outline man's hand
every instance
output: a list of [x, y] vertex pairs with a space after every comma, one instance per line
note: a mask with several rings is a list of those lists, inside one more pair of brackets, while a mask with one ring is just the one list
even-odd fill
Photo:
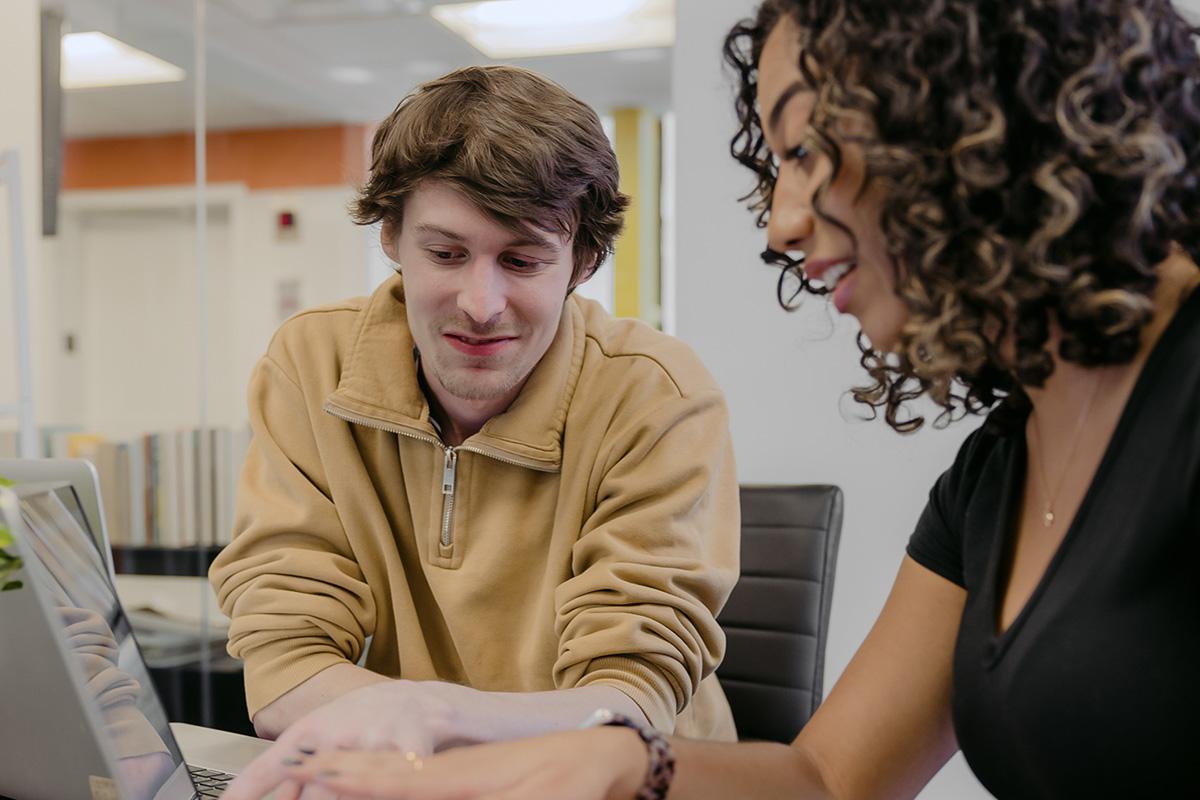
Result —
[[460, 748], [424, 760], [406, 753], [327, 752], [301, 758], [286, 773], [293, 787], [309, 792], [319, 789], [339, 798], [373, 798], [377, 800], [468, 800], [475, 797], [493, 800], [526, 800], [548, 798], [555, 800], [603, 800], [633, 797], [645, 778], [648, 762], [647, 749], [634, 730], [607, 727], [476, 747]]
[[391, 682], [390, 678], [349, 663], [340, 663], [321, 671], [276, 699], [272, 703], [254, 713], [253, 720], [256, 733], [262, 738], [275, 740], [286, 730], [308, 714], [355, 690], [380, 683]]
[[[289, 769], [313, 754], [344, 750], [367, 751], [394, 751], [422, 758], [440, 750], [461, 745], [497, 741], [576, 728], [596, 708], [608, 708], [644, 721], [640, 708], [626, 695], [612, 686], [596, 685], [561, 690], [529, 693], [486, 692], [450, 683], [387, 680], [343, 694], [293, 723], [277, 740], [275, 745], [243, 771], [223, 796], [224, 800], [257, 800], [286, 781]], [[294, 786], [283, 786], [275, 797], [294, 798]], [[316, 796], [307, 788], [305, 798]]]
[[257, 800], [283, 782], [290, 768], [306, 755], [318, 752], [349, 750], [369, 751], [392, 750], [426, 756], [453, 738], [457, 713], [455, 705], [444, 698], [438, 688], [446, 684], [392, 680], [354, 690], [313, 711], [292, 725], [277, 739], [275, 744], [247, 767], [229, 787], [223, 797], [227, 800]]

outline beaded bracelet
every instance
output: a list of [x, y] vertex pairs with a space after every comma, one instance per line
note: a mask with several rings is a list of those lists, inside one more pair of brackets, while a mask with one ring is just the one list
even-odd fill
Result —
[[627, 716], [607, 709], [598, 709], [582, 727], [615, 726], [623, 726], [633, 729], [646, 745], [649, 757], [649, 764], [644, 782], [635, 796], [635, 800], [665, 800], [674, 775], [675, 760], [673, 752], [668, 740], [662, 733]]

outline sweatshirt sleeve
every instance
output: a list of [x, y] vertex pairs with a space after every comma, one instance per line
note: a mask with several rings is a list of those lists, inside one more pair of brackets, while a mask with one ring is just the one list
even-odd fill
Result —
[[672, 732], [677, 714], [687, 706], [703, 678], [715, 670], [724, 655], [724, 635], [715, 618], [737, 580], [740, 536], [739, 499], [726, 406], [720, 393], [712, 389], [693, 397], [673, 397], [640, 415], [613, 436], [614, 443], [604, 461], [595, 511], [585, 522], [573, 551], [573, 576], [557, 589], [556, 631], [561, 642], [553, 676], [559, 689], [598, 684], [615, 686], [634, 700], [657, 729]]
[[258, 363], [249, 386], [249, 406], [252, 437], [238, 484], [234, 539], [214, 562], [209, 574], [222, 609], [231, 619], [228, 648], [230, 655], [244, 660], [247, 703], [250, 716], [321, 671], [336, 664], [357, 661], [376, 622], [375, 602], [348, 542], [329, 491], [310, 413], [311, 404], [307, 404], [300, 387], [269, 354]]

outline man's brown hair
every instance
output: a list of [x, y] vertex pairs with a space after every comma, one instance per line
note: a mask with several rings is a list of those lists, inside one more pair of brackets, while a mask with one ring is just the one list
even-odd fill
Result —
[[374, 134], [370, 174], [352, 207], [352, 218], [361, 225], [382, 221], [399, 231], [406, 198], [425, 180], [442, 180], [465, 194], [482, 211], [517, 232], [532, 224], [547, 231], [574, 237], [572, 285], [587, 278], [612, 251], [629, 199], [618, 190], [619, 171], [616, 157], [595, 112], [556, 83], [527, 70], [506, 66], [478, 66], [461, 69], [422, 85], [403, 98]]

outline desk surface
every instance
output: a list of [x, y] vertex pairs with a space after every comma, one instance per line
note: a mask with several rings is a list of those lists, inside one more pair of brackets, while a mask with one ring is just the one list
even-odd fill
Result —
[[171, 723], [171, 729], [188, 764], [195, 766], [237, 774], [256, 757], [271, 746], [271, 742], [235, 733], [205, 728], [184, 723]]

